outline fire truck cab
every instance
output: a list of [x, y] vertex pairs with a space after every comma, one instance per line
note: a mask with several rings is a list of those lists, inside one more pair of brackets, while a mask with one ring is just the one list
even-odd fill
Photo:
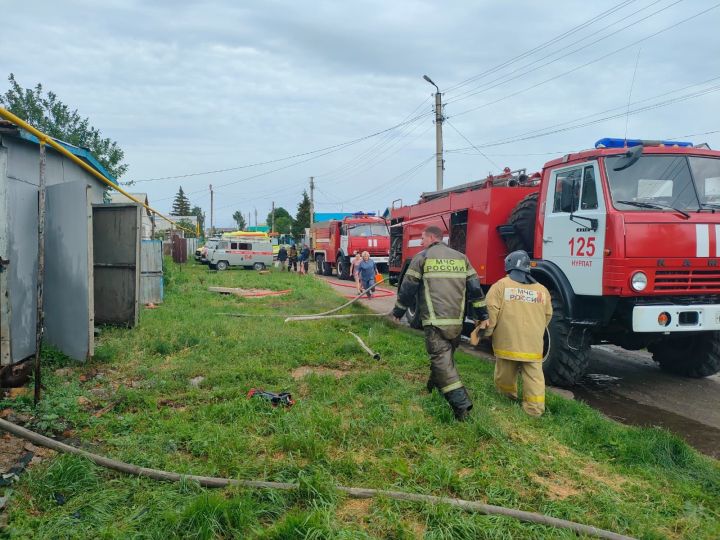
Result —
[[551, 384], [572, 385], [580, 379], [587, 368], [591, 343], [612, 343], [630, 350], [647, 348], [663, 370], [683, 376], [704, 377], [720, 371], [720, 152], [683, 142], [600, 139], [594, 148], [549, 161], [540, 173], [528, 176], [524, 171], [516, 171], [421, 196], [420, 203], [391, 210], [390, 280], [400, 282], [411, 257], [420, 250], [419, 237], [426, 225], [435, 224], [447, 231], [448, 245], [466, 253], [487, 288], [504, 275], [503, 260], [507, 252], [524, 248], [533, 259], [532, 275], [550, 290], [555, 314], [546, 333], [545, 374]]
[[323, 275], [332, 275], [334, 268], [339, 278], [344, 279], [351, 279], [350, 265], [353, 255], [367, 250], [371, 258], [377, 265], [380, 270], [387, 269], [389, 248], [389, 233], [386, 220], [371, 213], [356, 213], [341, 220], [330, 220], [322, 222], [312, 223], [311, 232], [312, 254], [316, 264], [316, 273]]

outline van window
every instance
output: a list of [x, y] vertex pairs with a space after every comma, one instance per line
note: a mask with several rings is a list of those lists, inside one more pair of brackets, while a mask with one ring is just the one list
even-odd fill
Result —
[[231, 249], [235, 250], [239, 249], [238, 247], [238, 243], [236, 242], [232, 242], [231, 245]]
[[252, 248], [252, 244], [248, 243], [239, 243], [238, 246], [240, 246], [236, 249], [245, 250], [251, 250]]

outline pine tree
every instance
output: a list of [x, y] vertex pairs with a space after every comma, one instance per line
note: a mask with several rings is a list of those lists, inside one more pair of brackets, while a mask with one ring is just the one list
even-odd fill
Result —
[[246, 224], [245, 219], [242, 213], [239, 210], [234, 212], [233, 216], [232, 216], [235, 221], [237, 225], [238, 230], [244, 230], [246, 226]]
[[172, 209], [169, 215], [180, 216], [186, 216], [191, 215], [191, 209], [190, 202], [184, 192], [181, 186], [177, 193], [173, 202]]
[[305, 235], [305, 229], [310, 227], [310, 200], [306, 190], [304, 190], [302, 199], [298, 206], [296, 217], [292, 225], [292, 233], [296, 240], [298, 240]]

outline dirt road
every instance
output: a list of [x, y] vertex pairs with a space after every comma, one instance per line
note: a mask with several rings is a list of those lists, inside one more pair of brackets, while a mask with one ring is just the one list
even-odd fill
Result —
[[[720, 374], [704, 379], [689, 379], [672, 376], [662, 372], [652, 360], [650, 354], [644, 351], [628, 351], [609, 345], [598, 345], [593, 348], [588, 375], [579, 386], [571, 388], [575, 398], [583, 401], [612, 418], [623, 423], [646, 426], [661, 426], [679, 435], [700, 451], [715, 458], [720, 458]], [[382, 292], [375, 298], [363, 301], [370, 309], [378, 313], [391, 311], [396, 295]], [[352, 282], [341, 282], [335, 277], [319, 277], [329, 282], [342, 296], [353, 295]], [[492, 362], [488, 356], [464, 345], [463, 350]], [[383, 284], [380, 288], [394, 293], [394, 287]]]

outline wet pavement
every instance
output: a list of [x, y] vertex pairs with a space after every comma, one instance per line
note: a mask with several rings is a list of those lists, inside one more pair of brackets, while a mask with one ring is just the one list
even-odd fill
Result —
[[[593, 346], [588, 374], [579, 385], [572, 388], [570, 392], [548, 388], [567, 397], [574, 396], [613, 419], [625, 424], [643, 426], [658, 426], [677, 434], [702, 453], [720, 460], [720, 375], [697, 380], [669, 375], [660, 370], [646, 351], [629, 351], [610, 345]], [[381, 314], [391, 310], [395, 301], [394, 293], [362, 301], [372, 310]], [[335, 277], [319, 277], [329, 282], [333, 288], [343, 295], [351, 294], [354, 290], [346, 286], [353, 282], [340, 281]], [[466, 352], [489, 361], [489, 355], [464, 344], [460, 347]], [[390, 291], [396, 290], [384, 282], [381, 287]]]

